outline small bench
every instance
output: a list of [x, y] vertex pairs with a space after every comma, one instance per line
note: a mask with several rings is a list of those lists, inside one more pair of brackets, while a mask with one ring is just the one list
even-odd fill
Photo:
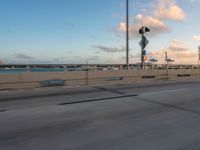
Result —
[[116, 81], [123, 80], [123, 77], [108, 77], [107, 76], [106, 81]]
[[63, 86], [65, 84], [65, 80], [45, 80], [40, 82], [41, 85], [46, 87], [49, 86]]

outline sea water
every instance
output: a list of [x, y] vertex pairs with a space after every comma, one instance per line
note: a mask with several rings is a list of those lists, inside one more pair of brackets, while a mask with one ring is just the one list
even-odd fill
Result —
[[45, 68], [37, 69], [39, 68], [35, 69], [30, 69], [22, 68], [19, 68], [15, 69], [0, 69], [0, 74], [15, 74], [19, 73], [32, 72], [64, 72], [64, 68]]

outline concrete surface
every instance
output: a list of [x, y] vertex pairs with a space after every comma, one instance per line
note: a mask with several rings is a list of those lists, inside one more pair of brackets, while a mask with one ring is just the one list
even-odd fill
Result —
[[[200, 70], [184, 69], [177, 70], [173, 69], [167, 71], [165, 70], [151, 70], [119, 71], [90, 71], [86, 72], [82, 71], [76, 72], [39, 72], [41, 73], [35, 72], [30, 72], [15, 74], [0, 74], [0, 88], [1, 90], [10, 89], [19, 89], [41, 87], [40, 81], [49, 80], [61, 79], [66, 81], [64, 85], [69, 86], [86, 85], [110, 84], [127, 83], [132, 82], [132, 83], [140, 81], [156, 80], [162, 80], [167, 78], [172, 79], [181, 79], [196, 78], [200, 78]], [[123, 80], [115, 81], [107, 81], [108, 76], [109, 77], [123, 77]], [[188, 77], [178, 77], [176, 76], [180, 74], [189, 74], [192, 76]], [[142, 76], [155, 76], [155, 78], [153, 79], [143, 79]]]
[[[200, 150], [200, 144], [200, 80], [193, 80], [182, 82], [162, 82], [151, 84], [150, 83], [136, 84], [101, 86], [70, 88], [54, 88], [11, 91], [1, 91], [0, 110], [0, 150]], [[10, 98], [5, 96], [10, 94]], [[16, 95], [17, 99], [14, 98]]]

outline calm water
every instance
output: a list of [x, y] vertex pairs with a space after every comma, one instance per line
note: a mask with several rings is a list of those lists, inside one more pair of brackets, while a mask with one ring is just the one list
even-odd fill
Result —
[[64, 69], [62, 68], [54, 68], [50, 69], [52, 68], [48, 69], [28, 69], [22, 68], [24, 69], [0, 69], [0, 74], [13, 74], [17, 73], [32, 72], [64, 72]]

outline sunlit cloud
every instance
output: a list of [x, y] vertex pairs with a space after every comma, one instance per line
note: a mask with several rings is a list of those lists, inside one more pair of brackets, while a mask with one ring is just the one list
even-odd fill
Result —
[[193, 40], [200, 42], [200, 35], [194, 35], [193, 38]]
[[169, 47], [167, 48], [171, 51], [180, 52], [184, 52], [188, 51], [188, 47], [187, 49], [186, 46], [184, 42], [179, 41], [175, 39], [173, 40], [172, 40]]
[[[155, 36], [159, 34], [164, 33], [169, 31], [169, 28], [160, 20], [154, 17], [150, 16], [145, 16], [141, 14], [140, 14], [135, 17], [134, 18], [133, 22], [130, 26], [130, 36], [131, 38], [135, 38], [139, 36], [138, 32], [139, 28], [141, 28], [143, 26], [148, 26], [151, 30], [152, 31], [148, 34], [151, 36]], [[125, 33], [126, 31], [126, 23], [124, 22], [120, 22], [118, 26], [118, 31], [122, 33]]]
[[[151, 15], [147, 15], [139, 14], [132, 18], [134, 19], [130, 21], [132, 22], [130, 25], [130, 38], [134, 39], [135, 38], [139, 36], [138, 31], [141, 26], [148, 26], [151, 30], [152, 31], [148, 34], [151, 36], [156, 36], [160, 34], [166, 33], [170, 31], [169, 27], [166, 25], [165, 21], [167, 20], [178, 21], [182, 21], [186, 19], [186, 15], [184, 11], [182, 9], [176, 2], [175, 0], [156, 0], [155, 3], [155, 7], [153, 7], [149, 14]], [[126, 23], [125, 21], [121, 21], [115, 29], [114, 31], [116, 32], [124, 35], [126, 31]]]
[[155, 8], [154, 12], [153, 12], [155, 17], [162, 19], [166, 19], [178, 21], [182, 21], [186, 19], [186, 15], [180, 6], [178, 6], [175, 0], [156, 0], [158, 1], [158, 4]]
[[165, 48], [160, 48], [159, 50], [153, 51], [148, 54], [150, 58], [152, 56], [157, 59], [158, 59], [159, 63], [164, 63], [165, 58], [165, 54], [167, 51], [169, 58], [175, 60], [175, 63], [178, 64], [189, 64], [193, 63], [193, 64], [197, 63], [198, 58], [198, 54], [197, 51], [193, 51], [187, 47], [185, 43], [177, 40], [172, 40], [169, 45]]

